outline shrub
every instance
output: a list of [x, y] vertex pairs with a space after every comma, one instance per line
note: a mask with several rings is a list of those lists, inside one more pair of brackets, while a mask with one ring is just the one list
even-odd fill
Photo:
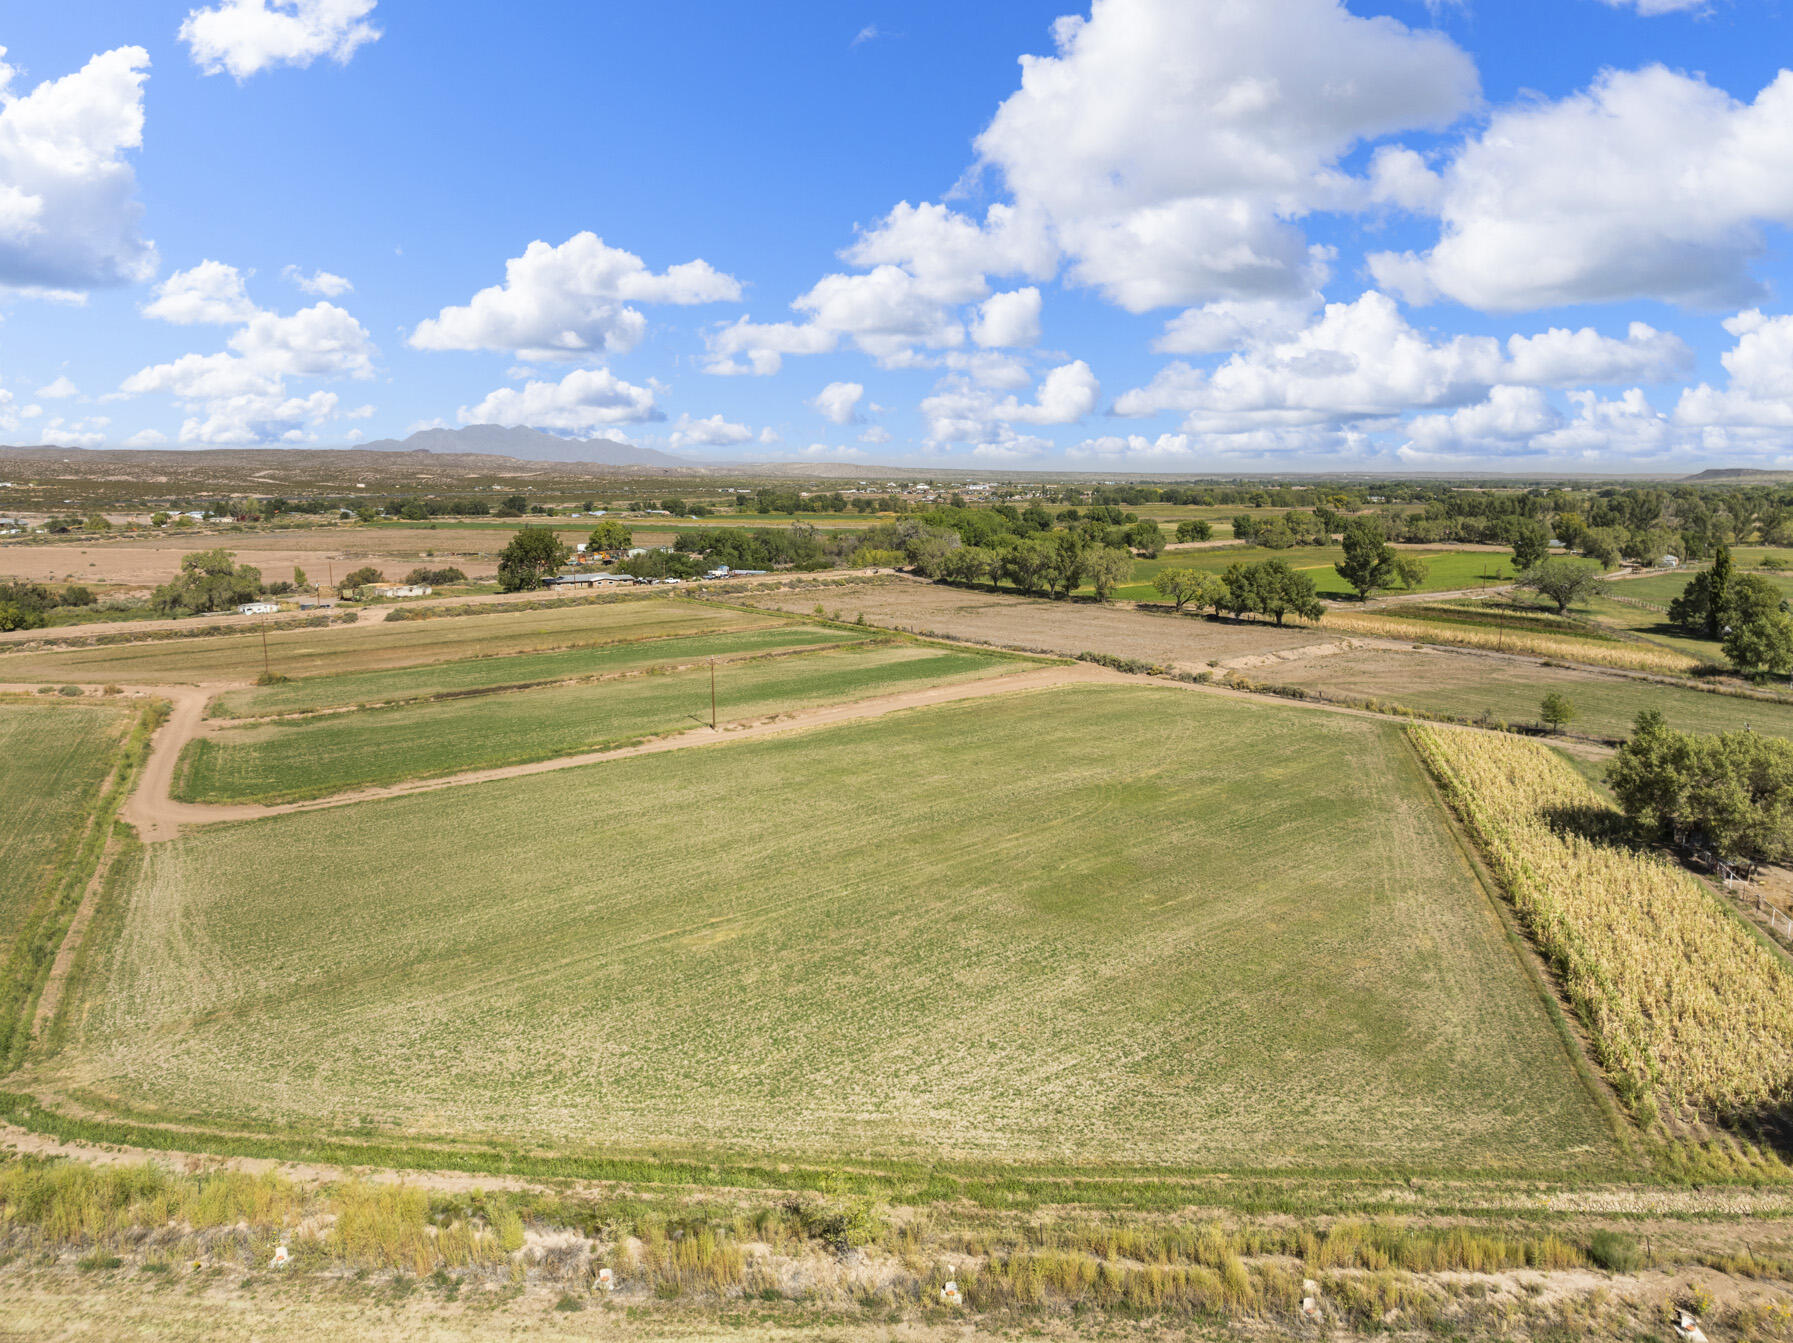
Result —
[[1599, 1230], [1591, 1235], [1587, 1248], [1587, 1258], [1600, 1268], [1613, 1273], [1632, 1273], [1642, 1264], [1642, 1253], [1633, 1237], [1612, 1230]]
[[58, 694], [65, 697], [77, 697], [83, 695], [84, 691], [82, 687], [70, 684], [61, 686], [57, 691]]

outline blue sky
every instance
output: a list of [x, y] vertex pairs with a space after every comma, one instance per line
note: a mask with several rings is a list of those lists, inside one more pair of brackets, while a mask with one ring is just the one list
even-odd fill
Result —
[[803, 459], [1157, 471], [1339, 469], [1676, 470], [1712, 464], [1793, 465], [1793, 345], [1787, 229], [1793, 222], [1793, 76], [1780, 70], [1788, 29], [1779, 0], [1350, 0], [1102, 0], [1080, 10], [1058, 3], [537, 3], [505, 10], [461, 0], [67, 0], [15, 9], [0, 24], [0, 441], [171, 446], [374, 441], [430, 425], [500, 422], [631, 441], [707, 460]]

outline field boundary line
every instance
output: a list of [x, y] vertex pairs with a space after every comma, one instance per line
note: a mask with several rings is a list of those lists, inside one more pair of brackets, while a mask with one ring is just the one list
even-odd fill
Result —
[[[1548, 1016], [1576, 1074], [1605, 1119], [1622, 1154], [1635, 1160], [1639, 1154], [1636, 1129], [1608, 1080], [1592, 1058], [1592, 1040], [1580, 1018], [1567, 1001], [1559, 981], [1541, 951], [1520, 924], [1504, 887], [1489, 867], [1478, 845], [1443, 789], [1435, 773], [1415, 746], [1408, 727], [1398, 729], [1402, 755], [1421, 778], [1445, 829], [1469, 869], [1483, 897], [1485, 908], [1502, 929], [1503, 937]], [[1465, 731], [1486, 731], [1473, 727], [1439, 724]]]

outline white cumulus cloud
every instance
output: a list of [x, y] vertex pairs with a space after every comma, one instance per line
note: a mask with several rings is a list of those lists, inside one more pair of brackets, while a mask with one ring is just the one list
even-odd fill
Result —
[[180, 325], [209, 324], [234, 325], [249, 321], [259, 311], [248, 295], [243, 275], [236, 267], [212, 260], [205, 260], [189, 270], [175, 272], [155, 288], [155, 298], [141, 309], [145, 316]]
[[665, 415], [656, 409], [653, 389], [628, 383], [605, 369], [574, 369], [558, 382], [533, 379], [520, 388], [498, 388], [474, 407], [462, 407], [457, 414], [462, 424], [491, 424], [528, 427], [561, 432], [586, 433], [612, 426], [662, 420]]
[[308, 275], [296, 265], [287, 265], [281, 273], [285, 279], [307, 294], [327, 298], [338, 298], [353, 291], [354, 285], [345, 278], [320, 269]]
[[861, 383], [835, 381], [829, 384], [812, 400], [811, 405], [825, 418], [836, 424], [845, 425], [853, 422], [857, 414], [857, 408], [866, 391]]
[[1793, 224], [1793, 72], [1784, 71], [1749, 104], [1700, 79], [1654, 65], [1637, 71], [1607, 71], [1587, 90], [1556, 101], [1524, 103], [1500, 110], [1443, 170], [1438, 207], [1442, 234], [1430, 252], [1375, 254], [1369, 263], [1380, 284], [1418, 303], [1442, 296], [1484, 311], [1520, 311], [1570, 304], [1651, 298], [1708, 309], [1754, 301], [1763, 291], [1750, 266], [1764, 250], [1764, 224]]
[[987, 348], [1009, 348], [1030, 346], [1037, 343], [1041, 334], [1042, 297], [1038, 287], [1030, 286], [1016, 291], [994, 294], [979, 305], [977, 315], [970, 328], [972, 338], [977, 345]]
[[179, 39], [187, 44], [192, 60], [208, 75], [227, 71], [240, 82], [267, 68], [284, 65], [304, 67], [324, 56], [345, 64], [360, 47], [381, 37], [380, 30], [368, 21], [377, 0], [226, 0], [219, 6], [191, 10], [179, 29]]
[[125, 47], [94, 56], [82, 69], [21, 94], [11, 88], [15, 73], [0, 47], [0, 286], [68, 291], [141, 282], [154, 274], [157, 262], [154, 246], [141, 237], [135, 174], [126, 152], [141, 147], [144, 127], [143, 90], [150, 58], [141, 47]]
[[739, 299], [741, 283], [700, 259], [673, 266], [661, 273], [652, 272], [637, 255], [608, 245], [591, 232], [581, 232], [557, 247], [539, 240], [530, 244], [522, 256], [507, 261], [505, 283], [480, 290], [467, 305], [443, 308], [437, 317], [420, 321], [409, 342], [419, 349], [512, 351], [523, 359], [554, 360], [627, 352], [646, 334], [646, 317], [631, 303], [691, 305]]

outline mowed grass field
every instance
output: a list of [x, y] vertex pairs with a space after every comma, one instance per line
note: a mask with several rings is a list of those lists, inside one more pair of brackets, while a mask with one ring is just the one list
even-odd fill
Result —
[[1614, 1152], [1602, 1114], [1445, 825], [1439, 804], [1394, 724], [1160, 688], [1086, 686], [1037, 691], [709, 749], [621, 759], [565, 772], [212, 827], [148, 850], [61, 1053], [32, 1080], [106, 1106], [167, 1117], [500, 1136], [572, 1150], [690, 1150], [831, 1156], [895, 1153], [930, 1159], [1285, 1167], [1353, 1163], [1599, 1172]]
[[44, 889], [64, 851], [84, 825], [131, 721], [131, 712], [116, 704], [0, 700], [0, 955], [9, 950], [31, 908]]
[[[466, 616], [285, 631], [268, 634], [269, 662], [276, 673], [297, 677], [391, 668], [483, 656], [619, 642], [648, 637], [766, 627], [769, 618], [667, 596], [524, 611], [495, 610]], [[106, 647], [0, 653], [0, 681], [57, 680], [88, 682], [204, 683], [208, 681], [253, 680], [263, 671], [263, 641], [254, 631], [235, 634], [156, 641]]]
[[[1708, 563], [1683, 568], [1677, 572], [1616, 579], [1609, 585], [1614, 593], [1666, 607], [1683, 592], [1689, 581], [1698, 573], [1710, 568]], [[1793, 597], [1793, 573], [1760, 571], [1743, 567], [1743, 560], [1738, 560], [1739, 571], [1753, 573], [1776, 587], [1784, 596]]]
[[279, 685], [226, 692], [211, 703], [210, 716], [226, 718], [259, 717], [362, 704], [383, 703], [465, 693], [498, 687], [618, 674], [712, 658], [734, 659], [856, 642], [871, 636], [815, 626], [793, 624], [709, 634], [655, 637], [534, 653], [486, 657], [392, 670], [306, 678]]
[[1586, 672], [1458, 654], [1360, 648], [1343, 654], [1254, 668], [1248, 674], [1255, 681], [1319, 690], [1334, 698], [1368, 699], [1428, 712], [1474, 718], [1485, 711], [1505, 723], [1538, 723], [1540, 702], [1551, 690], [1565, 695], [1576, 710], [1571, 732], [1615, 739], [1629, 737], [1636, 714], [1645, 709], [1661, 710], [1675, 729], [1709, 734], [1746, 728], [1793, 739], [1793, 706]]
[[[642, 738], [709, 724], [712, 674], [705, 668], [513, 692], [469, 701], [442, 700], [265, 724], [226, 727], [187, 745], [174, 780], [176, 797], [195, 802], [290, 801], [322, 796], [360, 786], [388, 784], [619, 746]], [[722, 723], [756, 719], [818, 705], [846, 702], [951, 681], [998, 675], [1038, 665], [1030, 660], [938, 647], [902, 643], [807, 652], [790, 657], [734, 664], [717, 672], [717, 714]]]
[[[1314, 579], [1319, 596], [1330, 599], [1355, 599], [1356, 593], [1336, 572], [1335, 565], [1343, 559], [1342, 547], [1299, 547], [1277, 550], [1254, 545], [1165, 552], [1157, 560], [1137, 560], [1132, 581], [1115, 590], [1117, 598], [1158, 603], [1164, 600], [1152, 586], [1152, 579], [1165, 568], [1187, 568], [1221, 575], [1233, 563], [1252, 564], [1277, 557]], [[1427, 550], [1402, 552], [1424, 561], [1428, 567], [1427, 578], [1412, 591], [1438, 592], [1477, 588], [1484, 583], [1483, 574], [1489, 575], [1488, 583], [1511, 582], [1514, 572], [1510, 555], [1484, 551]]]

